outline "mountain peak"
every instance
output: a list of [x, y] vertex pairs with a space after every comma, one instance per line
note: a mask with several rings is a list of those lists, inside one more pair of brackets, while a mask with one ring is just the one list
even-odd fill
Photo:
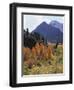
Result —
[[[39, 34], [44, 37], [44, 39], [52, 43], [56, 43], [58, 41], [60, 43], [64, 42], [63, 41], [63, 33], [60, 29], [58, 25], [55, 25], [58, 27], [56, 27], [52, 24], [48, 24], [45, 22], [43, 22], [37, 26], [35, 30], [33, 30], [33, 32], [37, 32]], [[55, 22], [56, 24], [56, 21]]]
[[63, 24], [58, 21], [54, 20], [52, 21], [51, 21], [49, 25], [50, 25], [59, 29], [60, 29], [61, 32], [63, 32]]
[[40, 25], [48, 25], [44, 20]]
[[54, 20], [49, 23], [51, 24], [55, 24], [53, 25], [59, 24], [63, 24], [58, 21]]

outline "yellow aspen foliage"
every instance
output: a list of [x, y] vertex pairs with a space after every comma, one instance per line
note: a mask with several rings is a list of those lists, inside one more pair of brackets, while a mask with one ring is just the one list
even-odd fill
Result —
[[38, 57], [38, 61], [40, 59], [41, 61], [41, 59], [45, 60], [54, 59], [54, 57], [52, 53], [52, 50], [50, 46], [46, 47], [48, 46], [43, 45], [43, 43], [38, 44], [40, 43], [36, 43], [35, 47], [34, 47], [31, 49], [27, 48], [23, 48], [24, 55], [26, 60], [31, 59], [37, 60]]
[[45, 46], [41, 43], [40, 46], [41, 52], [43, 56], [44, 54]]
[[32, 59], [33, 57], [36, 61], [36, 50], [34, 46], [31, 51], [32, 55]]
[[25, 60], [29, 59], [31, 52], [32, 51], [28, 48], [24, 48], [23, 51], [25, 59]]
[[49, 58], [51, 58], [53, 56], [52, 51], [50, 47], [51, 46], [48, 46], [48, 50], [47, 50]]
[[39, 44], [40, 43], [36, 43], [35, 47], [36, 51], [36, 54], [39, 55], [40, 55], [40, 51], [41, 51]]

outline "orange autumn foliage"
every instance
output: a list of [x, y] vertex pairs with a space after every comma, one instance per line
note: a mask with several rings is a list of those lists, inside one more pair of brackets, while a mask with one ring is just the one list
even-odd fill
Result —
[[43, 60], [41, 59], [46, 60], [48, 60], [52, 58], [52, 56], [53, 56], [51, 47], [49, 45], [48, 47], [41, 43], [39, 44], [40, 43], [36, 43], [35, 47], [34, 47], [31, 49], [30, 49], [26, 47], [23, 48], [23, 54], [25, 58], [24, 59], [25, 63], [29, 65], [32, 65], [36, 63], [36, 60]]
[[35, 48], [37, 56], [38, 55], [40, 55], [40, 51], [41, 51], [39, 43], [36, 43]]

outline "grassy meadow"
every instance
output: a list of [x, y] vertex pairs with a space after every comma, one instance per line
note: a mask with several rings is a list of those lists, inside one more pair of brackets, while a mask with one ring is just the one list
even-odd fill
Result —
[[46, 74], [52, 74], [63, 73], [63, 45], [61, 44], [59, 44], [58, 43], [57, 48], [55, 44], [48, 44], [48, 46], [43, 45], [45, 44], [39, 43], [41, 44], [37, 43], [36, 44], [33, 48], [32, 46], [32, 49], [25, 47], [23, 47], [23, 59], [24, 57], [23, 64], [23, 75], [31, 75]]

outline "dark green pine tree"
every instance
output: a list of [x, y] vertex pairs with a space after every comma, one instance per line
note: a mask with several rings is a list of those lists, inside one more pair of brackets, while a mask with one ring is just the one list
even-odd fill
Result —
[[26, 31], [27, 29], [26, 33], [28, 37], [29, 34], [29, 29], [27, 27]]

